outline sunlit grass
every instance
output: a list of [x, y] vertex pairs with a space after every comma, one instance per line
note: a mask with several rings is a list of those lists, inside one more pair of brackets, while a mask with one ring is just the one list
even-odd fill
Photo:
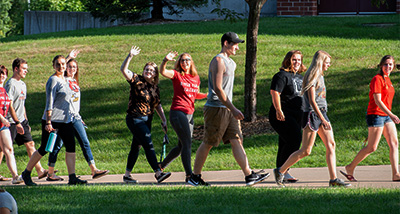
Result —
[[[221, 21], [140, 26], [117, 27], [102, 29], [94, 29], [7, 38], [0, 40], [0, 64], [4, 64], [10, 69], [13, 58], [20, 57], [27, 59], [29, 64], [29, 72], [26, 79], [28, 93], [26, 106], [37, 148], [40, 143], [40, 121], [45, 103], [45, 84], [49, 76], [53, 73], [51, 62], [54, 56], [60, 54], [67, 55], [70, 50], [76, 48], [82, 52], [77, 56], [81, 74], [82, 102], [81, 114], [89, 127], [87, 131], [98, 168], [107, 168], [113, 173], [123, 173], [132, 137], [125, 123], [125, 116], [128, 102], [129, 86], [120, 73], [119, 68], [132, 45], [139, 46], [143, 51], [131, 61], [130, 70], [141, 73], [144, 64], [148, 61], [159, 63], [169, 51], [187, 52], [192, 55], [202, 81], [201, 92], [208, 92], [207, 75], [209, 62], [220, 50], [220, 36], [227, 31], [236, 31], [240, 37], [245, 38], [247, 21], [233, 23]], [[362, 142], [367, 136], [365, 116], [368, 100], [368, 84], [377, 71], [376, 66], [383, 55], [390, 54], [400, 61], [400, 44], [399, 15], [389, 16], [339, 17], [261, 18], [258, 40], [257, 71], [257, 109], [259, 115], [267, 115], [271, 104], [269, 89], [272, 76], [277, 72], [284, 56], [289, 50], [298, 49], [304, 53], [304, 64], [308, 66], [314, 53], [322, 48], [332, 55], [332, 65], [326, 74], [328, 113], [333, 125], [337, 146], [337, 165], [347, 165], [359, 150]], [[245, 138], [244, 143], [252, 168], [274, 168], [278, 137], [275, 133]], [[232, 157], [230, 147], [222, 145], [212, 150], [203, 170], [240, 169]], [[244, 110], [244, 75], [246, 46], [241, 44], [237, 56], [232, 57], [237, 64], [233, 103], [240, 109]], [[309, 167], [326, 166], [325, 149], [321, 141], [317, 139], [317, 145], [310, 156], [301, 161], [294, 167]], [[387, 145], [383, 140], [377, 151], [360, 164], [389, 164]], [[162, 101], [167, 117], [169, 113], [173, 91], [171, 81], [161, 77], [160, 82]], [[153, 124], [153, 138], [157, 155], [160, 153], [163, 134], [160, 128], [160, 121], [156, 115]], [[28, 160], [24, 147], [14, 146], [19, 172], [24, 169]], [[78, 148], [77, 157], [77, 174], [89, 174], [90, 170]], [[152, 172], [142, 152], [133, 172]], [[199, 125], [203, 123], [202, 109], [205, 101], [196, 101], [195, 124]], [[365, 27], [361, 24], [374, 22], [395, 22], [395, 26], [383, 28]], [[167, 168], [171, 171], [183, 171], [182, 165], [178, 158]], [[60, 154], [57, 167], [64, 176], [67, 171], [64, 163], [64, 155]], [[169, 136], [171, 143], [167, 150], [176, 145], [177, 137], [173, 130], [169, 125]], [[400, 104], [398, 92], [393, 103], [393, 112], [400, 115]], [[391, 78], [395, 88], [400, 88], [400, 73], [393, 73]], [[0, 166], [0, 174], [10, 176], [5, 163]], [[192, 160], [200, 142], [195, 140], [192, 147]], [[48, 156], [42, 158], [42, 164], [46, 165]], [[168, 63], [170, 69], [174, 63]]]

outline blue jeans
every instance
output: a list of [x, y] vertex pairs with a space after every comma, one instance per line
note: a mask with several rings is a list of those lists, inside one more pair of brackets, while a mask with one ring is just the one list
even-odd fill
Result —
[[[72, 124], [74, 129], [74, 133], [79, 143], [84, 156], [90, 167], [91, 164], [95, 164], [92, 152], [91, 153], [90, 143], [87, 136], [82, 120], [78, 119], [73, 119]], [[60, 150], [63, 145], [63, 141], [61, 140], [58, 136], [52, 153], [50, 153], [49, 158], [48, 166], [53, 167], [54, 167], [57, 160], [57, 157]]]
[[139, 117], [135, 117], [127, 114], [126, 119], [126, 123], [133, 136], [131, 147], [131, 149], [128, 156], [126, 170], [127, 171], [131, 172], [136, 162], [139, 155], [139, 151], [142, 146], [145, 151], [146, 157], [148, 162], [154, 171], [160, 171], [157, 160], [152, 141], [151, 134], [151, 126], [153, 115], [143, 116]]

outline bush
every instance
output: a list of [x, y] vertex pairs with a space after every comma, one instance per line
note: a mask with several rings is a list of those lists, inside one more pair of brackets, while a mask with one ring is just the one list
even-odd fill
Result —
[[11, 2], [8, 0], [0, 0], [0, 37], [5, 37], [6, 33], [9, 31], [10, 27], [10, 22], [9, 11], [11, 7]]

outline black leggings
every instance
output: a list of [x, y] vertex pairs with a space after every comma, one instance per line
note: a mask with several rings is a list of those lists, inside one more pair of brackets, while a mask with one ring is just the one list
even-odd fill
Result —
[[277, 120], [275, 108], [271, 107], [269, 114], [269, 120], [271, 125], [274, 129], [279, 135], [279, 141], [277, 157], [276, 162], [276, 166], [277, 168], [282, 166], [291, 154], [299, 149], [302, 139], [301, 120], [302, 114], [301, 112], [297, 114], [292, 113], [284, 112], [285, 117], [285, 121], [281, 121]]
[[[64, 143], [67, 152], [71, 153], [75, 153], [75, 148], [74, 129], [72, 123], [73, 122], [67, 123], [51, 122], [52, 125], [54, 129], [57, 129], [57, 137], [60, 137]], [[41, 144], [38, 150], [38, 153], [42, 156], [43, 156], [48, 153], [45, 150], [50, 133], [49, 132], [45, 130], [46, 122], [45, 120], [42, 120], [42, 133]]]
[[171, 162], [175, 159], [181, 154], [181, 159], [187, 176], [192, 174], [191, 161], [191, 154], [192, 136], [194, 123], [193, 118], [193, 114], [187, 114], [181, 111], [177, 111], [171, 110], [170, 113], [170, 122], [175, 131], [177, 135], [179, 140], [178, 145], [171, 150], [161, 164], [161, 167], [164, 168]]

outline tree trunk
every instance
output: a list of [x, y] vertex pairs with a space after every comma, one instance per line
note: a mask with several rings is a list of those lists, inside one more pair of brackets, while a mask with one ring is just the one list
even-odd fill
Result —
[[257, 40], [259, 24], [260, 13], [262, 7], [267, 0], [245, 0], [249, 6], [249, 11], [247, 31], [246, 42], [246, 52], [245, 75], [245, 101], [244, 105], [245, 109], [244, 111], [245, 121], [249, 121], [253, 122], [257, 120], [257, 111], [256, 107], [257, 101], [256, 77], [257, 69]]
[[164, 19], [163, 14], [163, 8], [164, 6], [162, 0], [153, 0], [153, 10], [151, 12], [151, 19]]

